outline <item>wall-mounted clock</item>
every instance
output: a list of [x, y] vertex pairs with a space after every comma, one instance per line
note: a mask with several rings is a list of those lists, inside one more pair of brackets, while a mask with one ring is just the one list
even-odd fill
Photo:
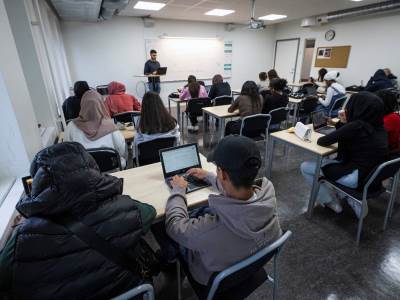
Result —
[[330, 41], [334, 39], [335, 35], [336, 34], [334, 30], [330, 29], [332, 30], [328, 30], [325, 34], [325, 39], [328, 41]]

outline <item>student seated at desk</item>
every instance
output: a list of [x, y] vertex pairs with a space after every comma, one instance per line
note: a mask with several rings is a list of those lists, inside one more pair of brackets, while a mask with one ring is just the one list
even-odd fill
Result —
[[80, 238], [79, 232], [92, 236], [96, 233], [98, 238], [108, 244], [133, 257], [140, 253], [141, 261], [152, 261], [153, 255], [141, 239], [149, 230], [156, 215], [155, 209], [151, 206], [122, 195], [123, 181], [113, 176], [101, 174], [95, 161], [89, 153], [78, 143], [67, 142], [54, 145], [39, 152], [35, 157], [31, 165], [30, 172], [33, 179], [31, 195], [24, 196], [16, 206], [17, 211], [24, 217], [23, 221], [17, 226], [0, 254], [0, 294], [6, 293], [9, 297], [0, 299], [110, 299], [142, 283], [145, 279], [139, 271], [134, 270], [139, 267], [134, 259], [130, 268], [120, 265]]
[[65, 120], [68, 121], [78, 117], [79, 115], [80, 110], [81, 106], [81, 99], [84, 93], [90, 89], [89, 84], [85, 81], [77, 81], [74, 85], [74, 96], [71, 96], [67, 98], [64, 102], [62, 106], [63, 111]]
[[336, 100], [345, 96], [346, 95], [346, 91], [344, 87], [336, 81], [340, 75], [340, 73], [336, 71], [329, 71], [324, 77], [324, 79], [326, 83], [327, 88], [326, 92], [326, 96], [323, 96], [318, 99], [319, 103], [320, 103], [316, 110], [324, 110], [327, 115], [333, 106]]
[[208, 97], [207, 91], [203, 85], [198, 84], [199, 88], [198, 92], [193, 92], [194, 96], [192, 96], [192, 94], [189, 89], [189, 85], [192, 83], [198, 83], [196, 77], [193, 75], [189, 75], [188, 79], [188, 83], [186, 84], [182, 90], [180, 90], [180, 94], [179, 98], [182, 100], [188, 100], [192, 98], [197, 98]]
[[[316, 166], [316, 161], [306, 161], [301, 164], [301, 172], [311, 186], [315, 172], [319, 172], [328, 178], [350, 188], [360, 188], [364, 185], [364, 181], [371, 171], [378, 165], [383, 162], [387, 153], [387, 134], [383, 125], [383, 113], [384, 107], [381, 99], [372, 93], [366, 92], [361, 92], [352, 95], [346, 106], [346, 109], [344, 113], [339, 114], [340, 120], [336, 126], [337, 130], [325, 136], [321, 137], [317, 140], [318, 145], [326, 147], [338, 142], [338, 155], [336, 160], [324, 159], [322, 170], [315, 170]], [[322, 185], [318, 195], [318, 200], [320, 204], [327, 206], [337, 213], [342, 212], [342, 207], [340, 202], [326, 186]], [[361, 207], [359, 203], [347, 198], [348, 204], [351, 206], [358, 218], [360, 218]]]
[[162, 101], [158, 93], [148, 92], [143, 96], [142, 105], [141, 117], [137, 128], [137, 132], [134, 141], [136, 145], [156, 139], [160, 138], [175, 137], [178, 145], [180, 141], [180, 130], [176, 120], [169, 114]]
[[272, 69], [267, 72], [268, 80], [270, 81], [276, 78], [280, 79], [278, 78], [280, 78], [278, 75], [276, 70], [274, 69]]
[[[181, 95], [181, 99], [184, 100], [188, 100], [196, 98], [208, 98], [207, 92], [204, 86], [200, 85], [197, 81], [195, 82], [191, 82]], [[197, 115], [189, 113], [189, 118], [191, 125], [188, 126], [188, 130], [193, 132], [197, 132], [199, 129], [198, 125]], [[187, 89], [187, 93], [185, 92]]]
[[209, 99], [213, 99], [220, 96], [231, 96], [231, 88], [228, 82], [224, 82], [223, 79], [222, 75], [218, 74], [214, 76], [212, 80], [212, 85], [208, 94]]
[[108, 88], [109, 95], [105, 101], [105, 105], [110, 116], [112, 117], [117, 114], [130, 111], [141, 111], [141, 105], [139, 101], [133, 96], [125, 93], [126, 89], [124, 84], [118, 82], [112, 81], [114, 82], [109, 83]]
[[181, 255], [190, 272], [187, 278], [193, 278], [195, 284], [206, 286], [212, 274], [218, 272], [251, 255], [259, 249], [275, 241], [282, 233], [277, 214], [275, 193], [273, 185], [268, 179], [264, 178], [260, 187], [253, 185], [261, 165], [261, 157], [256, 143], [247, 137], [239, 136], [228, 136], [221, 140], [213, 153], [208, 159], [217, 165], [217, 174], [210, 173], [202, 169], [190, 169], [188, 174], [208, 181], [220, 194], [210, 194], [208, 198], [208, 206], [196, 209], [192, 212], [188, 211], [185, 192], [188, 183], [181, 177], [175, 176], [172, 182], [173, 189], [166, 205], [166, 216], [165, 221], [166, 231], [170, 238], [180, 245]]
[[391, 80], [390, 80], [382, 69], [378, 69], [368, 82], [366, 88], [365, 86], [365, 90], [371, 92], [375, 92], [384, 89], [393, 88], [393, 85]]
[[287, 85], [287, 81], [284, 79], [280, 79], [276, 78], [269, 82], [270, 93], [265, 94], [264, 98], [264, 102], [262, 112], [263, 114], [267, 114], [272, 110], [283, 107], [286, 107], [289, 102], [289, 98], [288, 98], [287, 94], [284, 93], [284, 89]]
[[[240, 96], [236, 98], [233, 104], [227, 110], [231, 113], [238, 109], [241, 117], [244, 117], [252, 115], [261, 113], [263, 105], [263, 97], [259, 94], [257, 84], [253, 81], [247, 81], [243, 84]], [[235, 121], [231, 121], [226, 124], [225, 135], [235, 134], [239, 134], [241, 125], [241, 119]]]
[[270, 89], [269, 88], [269, 83], [268, 76], [266, 72], [260, 72], [259, 75], [259, 82], [257, 86], [258, 86], [259, 92]]
[[377, 96], [381, 98], [384, 104], [384, 126], [388, 134], [388, 143], [389, 151], [395, 153], [400, 152], [400, 115], [398, 114], [399, 106], [397, 100], [396, 94], [390, 91], [386, 90], [382, 90], [377, 92]]
[[314, 78], [310, 77], [310, 82], [316, 85], [317, 87], [317, 92], [321, 94], [326, 92], [326, 83], [324, 79], [325, 75], [329, 72], [324, 68], [320, 68], [318, 72], [318, 76], [317, 80], [314, 80]]
[[103, 147], [114, 148], [120, 155], [122, 168], [125, 168], [127, 155], [125, 139], [110, 117], [106, 109], [101, 95], [97, 92], [93, 90], [89, 90], [83, 95], [81, 103], [81, 110], [78, 118], [74, 119], [67, 125], [64, 138], [64, 141], [72, 141], [81, 143], [86, 149]]
[[394, 88], [399, 89], [397, 78], [391, 71], [389, 68], [385, 68], [384, 70], [385, 74], [387, 77], [391, 82]]

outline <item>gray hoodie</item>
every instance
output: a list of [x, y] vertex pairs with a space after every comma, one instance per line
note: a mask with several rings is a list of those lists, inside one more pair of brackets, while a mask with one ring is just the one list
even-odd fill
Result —
[[270, 181], [264, 178], [261, 187], [254, 186], [255, 196], [246, 201], [226, 197], [222, 188], [214, 174], [209, 173], [205, 179], [222, 194], [218, 195], [213, 194], [209, 195], [208, 201], [211, 212], [196, 218], [189, 218], [184, 190], [175, 188], [168, 200], [166, 207], [166, 229], [169, 236], [180, 245], [188, 249], [187, 261], [190, 272], [195, 280], [200, 284], [207, 285], [209, 279], [214, 272], [218, 272], [247, 257], [256, 252], [262, 247], [267, 245], [279, 238], [282, 233], [278, 219], [276, 208], [276, 201], [274, 187]]

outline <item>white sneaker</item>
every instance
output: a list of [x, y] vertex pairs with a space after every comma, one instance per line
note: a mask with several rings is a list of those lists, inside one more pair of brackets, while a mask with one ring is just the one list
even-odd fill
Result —
[[347, 202], [351, 208], [352, 208], [358, 219], [363, 218], [368, 214], [368, 206], [365, 207], [362, 217], [361, 215], [361, 211], [362, 203], [359, 202], [352, 199], [348, 197], [346, 197]]
[[191, 125], [188, 125], [187, 128], [188, 131], [193, 131], [194, 129], [195, 128]]
[[338, 200], [334, 200], [330, 202], [325, 204], [325, 205], [336, 213], [338, 214], [342, 212], [343, 210], [343, 209], [339, 201]]
[[197, 125], [193, 127], [193, 131], [199, 131], [199, 126]]

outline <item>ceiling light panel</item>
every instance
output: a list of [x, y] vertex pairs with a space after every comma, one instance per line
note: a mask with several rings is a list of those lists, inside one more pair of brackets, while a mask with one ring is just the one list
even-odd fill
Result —
[[285, 15], [274, 14], [270, 14], [268, 15], [257, 18], [261, 20], [273, 21], [286, 18], [288, 17]]
[[217, 9], [212, 9], [214, 10], [211, 10], [205, 13], [205, 15], [214, 16], [222, 16], [220, 17], [225, 16], [231, 14], [235, 12], [234, 10]]
[[161, 9], [166, 5], [165, 3], [153, 2], [142, 1], [138, 1], [134, 7], [134, 9], [149, 10], [153, 11], [157, 11]]

